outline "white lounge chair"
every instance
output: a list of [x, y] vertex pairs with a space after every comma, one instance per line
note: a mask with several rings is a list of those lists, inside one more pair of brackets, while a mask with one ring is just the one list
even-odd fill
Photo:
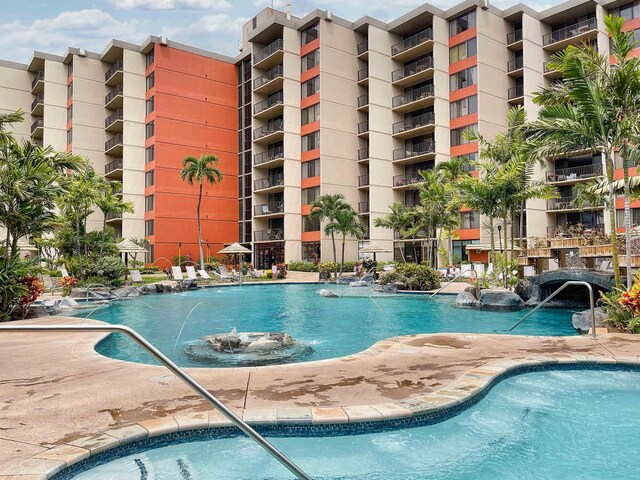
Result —
[[492, 263], [491, 262], [488, 266], [487, 271], [487, 275], [490, 275], [494, 273], [494, 267]]
[[62, 277], [69, 277], [69, 274], [66, 268], [62, 267], [58, 270], [60, 270]]
[[220, 272], [219, 277], [225, 279], [230, 279], [235, 280], [235, 276], [229, 272], [228, 271], [224, 265], [220, 265], [219, 268]]
[[187, 277], [190, 280], [198, 280], [196, 271], [194, 266], [185, 266]]
[[204, 270], [198, 270], [197, 272], [200, 276], [201, 278], [206, 280], [211, 279], [211, 276]]
[[483, 274], [485, 270], [485, 265], [481, 263], [477, 263], [473, 265], [477, 275], [479, 276]]
[[461, 264], [460, 271], [462, 272], [461, 274], [461, 278], [470, 278], [474, 275], [471, 273], [472, 269], [472, 265], [470, 264]]
[[184, 279], [181, 268], [178, 266], [172, 266], [171, 269], [173, 280], [180, 281]]
[[531, 266], [524, 266], [524, 277], [527, 278], [535, 276], [535, 267]]
[[139, 270], [129, 270], [129, 271], [131, 278], [132, 283], [144, 283], [141, 274]]
[[249, 269], [249, 274], [251, 278], [260, 278], [258, 271], [254, 268], [253, 267]]
[[559, 270], [559, 265], [557, 260], [555, 259], [550, 258], [548, 264], [548, 270], [550, 271], [554, 271]]

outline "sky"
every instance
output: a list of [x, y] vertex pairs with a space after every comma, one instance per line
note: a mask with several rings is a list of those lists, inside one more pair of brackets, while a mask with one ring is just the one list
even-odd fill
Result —
[[[63, 55], [68, 47], [76, 47], [100, 53], [112, 38], [139, 43], [150, 35], [165, 36], [171, 40], [210, 50], [233, 57], [238, 53], [241, 26], [264, 7], [271, 6], [284, 10], [288, 0], [34, 0], [0, 0], [0, 59], [28, 64], [34, 50]], [[315, 9], [331, 10], [336, 15], [352, 21], [367, 15], [386, 21], [395, 19], [425, 2], [418, 0], [290, 0], [292, 13], [298, 17]], [[545, 0], [533, 2], [522, 1], [539, 11], [561, 2], [561, 0]], [[460, 0], [433, 0], [432, 5], [445, 9], [457, 4]], [[490, 0], [492, 4], [501, 9], [520, 2], [512, 0]]]

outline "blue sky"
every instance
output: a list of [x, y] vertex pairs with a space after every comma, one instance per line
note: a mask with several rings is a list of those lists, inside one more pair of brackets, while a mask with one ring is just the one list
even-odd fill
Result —
[[[111, 38], [116, 38], [137, 43], [145, 39], [150, 34], [166, 36], [170, 39], [232, 56], [237, 53], [241, 26], [259, 10], [272, 4], [271, 0], [67, 0], [0, 0], [0, 58], [25, 63], [31, 59], [33, 49], [61, 55], [70, 46], [101, 52]], [[293, 15], [311, 12], [315, 8], [332, 10], [336, 15], [352, 20], [368, 15], [387, 21], [398, 17], [425, 2], [414, 0], [291, 0]], [[438, 0], [430, 3], [444, 9], [456, 4], [459, 0]], [[557, 0], [544, 0], [531, 5], [538, 10], [561, 2]], [[491, 3], [503, 9], [518, 2], [511, 0], [495, 0]], [[272, 0], [276, 8], [284, 9], [287, 0]]]

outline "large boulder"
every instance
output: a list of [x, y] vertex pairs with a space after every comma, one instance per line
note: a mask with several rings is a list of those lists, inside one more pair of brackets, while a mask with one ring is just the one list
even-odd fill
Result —
[[398, 285], [395, 283], [389, 283], [391, 284], [379, 285], [381, 284], [376, 284], [372, 286], [372, 291], [382, 293], [397, 293], [398, 289]]
[[[581, 332], [586, 333], [591, 329], [592, 323], [591, 310], [590, 309], [574, 313], [572, 317], [572, 324], [575, 329]], [[596, 307], [594, 311], [596, 323], [596, 328], [606, 326], [605, 321], [608, 317], [607, 313], [600, 307]]]
[[482, 308], [509, 309], [520, 309], [525, 307], [525, 302], [517, 294], [505, 289], [482, 289], [480, 292], [479, 303]]
[[340, 276], [336, 278], [336, 283], [339, 284], [349, 284], [352, 282], [357, 281], [357, 278], [353, 276]]
[[203, 340], [209, 344], [215, 351], [226, 353], [237, 353], [264, 352], [276, 350], [293, 346], [296, 343], [289, 334], [280, 332], [236, 332], [235, 330], [230, 333], [203, 337]]
[[136, 287], [127, 286], [118, 288], [111, 290], [113, 294], [120, 298], [136, 298], [140, 296], [140, 293]]
[[531, 282], [527, 279], [520, 279], [513, 292], [522, 298], [525, 302], [531, 298], [533, 291], [533, 286]]
[[479, 302], [473, 293], [465, 290], [457, 295], [455, 302], [457, 306], [469, 308], [474, 308], [479, 306]]

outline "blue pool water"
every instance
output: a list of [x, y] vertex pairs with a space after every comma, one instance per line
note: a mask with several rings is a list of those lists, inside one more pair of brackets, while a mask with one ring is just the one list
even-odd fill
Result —
[[[456, 416], [438, 424], [354, 435], [294, 437], [268, 435], [269, 439], [313, 478], [319, 480], [416, 480], [420, 479], [457, 480], [560, 480], [577, 479], [612, 480], [640, 478], [637, 461], [640, 450], [640, 416], [636, 414], [640, 397], [640, 373], [629, 371], [584, 371], [574, 370], [529, 373], [516, 376], [499, 383], [480, 402]], [[170, 445], [126, 456], [78, 474], [74, 480], [173, 480], [290, 479], [291, 475], [246, 437], [238, 436], [230, 438], [208, 439]]]
[[[360, 352], [382, 339], [409, 334], [442, 332], [491, 333], [511, 327], [525, 313], [468, 310], [454, 307], [454, 296], [440, 296], [430, 300], [426, 295], [379, 295], [369, 298], [369, 289], [332, 286], [331, 290], [344, 295], [340, 298], [325, 298], [318, 295], [321, 285], [266, 285], [256, 286], [211, 288], [177, 294], [149, 295], [136, 300], [119, 302], [93, 312], [89, 317], [115, 324], [125, 324], [135, 329], [181, 366], [217, 367], [267, 364], [327, 359]], [[283, 331], [302, 343], [282, 356], [254, 358], [250, 356], [222, 354], [212, 355], [200, 337], [232, 331], [232, 327], [241, 331]], [[576, 335], [571, 323], [572, 311], [548, 309], [538, 312], [521, 324], [513, 333], [523, 335]], [[151, 357], [129, 339], [120, 335], [112, 335], [98, 346], [98, 351], [106, 356], [138, 362], [153, 363]], [[76, 313], [83, 316], [87, 315], [87, 310]]]

